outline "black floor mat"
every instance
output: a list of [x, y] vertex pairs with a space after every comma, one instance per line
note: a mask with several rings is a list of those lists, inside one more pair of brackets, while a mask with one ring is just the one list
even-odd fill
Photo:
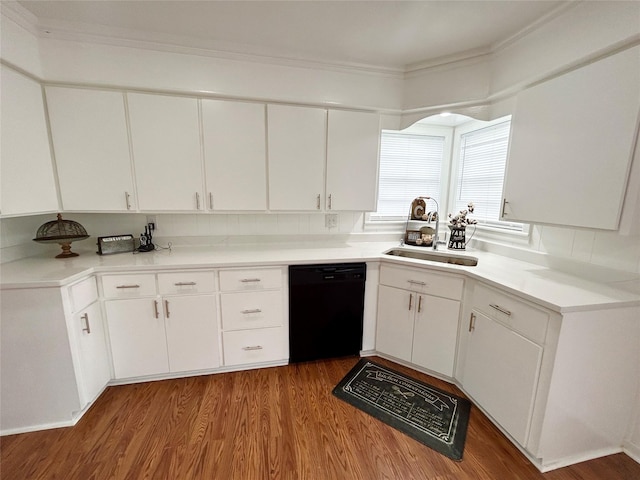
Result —
[[334, 395], [373, 416], [422, 443], [454, 460], [462, 460], [471, 403], [467, 400], [436, 388], [366, 359], [362, 359], [340, 382], [333, 390]]

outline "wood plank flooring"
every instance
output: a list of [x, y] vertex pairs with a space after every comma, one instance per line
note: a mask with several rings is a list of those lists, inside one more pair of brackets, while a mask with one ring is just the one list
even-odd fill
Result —
[[[356, 363], [357, 358], [343, 358], [281, 367], [121, 386], [109, 387], [75, 427], [1, 437], [0, 478], [8, 480], [62, 479], [66, 480], [141, 479], [168, 480], [267, 480], [375, 480], [379, 479], [470, 480], [640, 480], [640, 465], [622, 453], [542, 474], [473, 406], [471, 414], [463, 461], [455, 462], [334, 397], [330, 391]], [[456, 387], [376, 357], [381, 362], [445, 390], [462, 395]]]

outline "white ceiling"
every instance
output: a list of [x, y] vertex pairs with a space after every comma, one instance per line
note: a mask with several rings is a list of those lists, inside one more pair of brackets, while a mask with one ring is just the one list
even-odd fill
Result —
[[431, 1], [196, 1], [185, 0], [165, 1], [55, 1], [23, 0], [18, 3], [36, 16], [39, 28], [44, 32], [70, 32], [129, 40], [141, 40], [217, 51], [312, 61], [343, 65], [356, 65], [401, 70], [421, 65], [443, 57], [486, 51], [507, 40], [562, 6], [566, 1], [517, 0]]

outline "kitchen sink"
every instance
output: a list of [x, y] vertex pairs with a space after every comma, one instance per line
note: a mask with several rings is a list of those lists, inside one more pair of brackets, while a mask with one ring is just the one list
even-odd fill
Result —
[[423, 252], [396, 248], [385, 252], [385, 255], [404, 257], [408, 258], [446, 263], [465, 266], [476, 266], [478, 262], [477, 257], [456, 255], [447, 253], [429, 252]]

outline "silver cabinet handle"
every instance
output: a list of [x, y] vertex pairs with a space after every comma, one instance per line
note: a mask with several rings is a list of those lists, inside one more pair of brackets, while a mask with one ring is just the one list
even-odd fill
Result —
[[197, 192], [195, 193], [196, 203], [196, 210], [200, 210], [200, 197], [199, 192]]
[[170, 318], [169, 304], [168, 300], [165, 299], [164, 304], [165, 304], [165, 308], [166, 318]]
[[490, 304], [490, 307], [508, 316], [511, 316], [511, 312], [503, 308], [498, 305], [494, 304]]
[[469, 332], [472, 332], [475, 328], [475, 321], [476, 317], [474, 313], [471, 313], [470, 316], [469, 328]]
[[82, 329], [82, 331], [86, 331], [88, 333], [86, 334], [91, 334], [91, 331], [89, 321], [88, 313], [86, 313], [79, 318], [84, 319], [85, 323], [85, 328]]
[[133, 284], [129, 285], [119, 285], [115, 287], [118, 289], [131, 289], [140, 288], [140, 285], [136, 284]]
[[178, 283], [174, 283], [174, 286], [194, 286], [198, 284], [195, 282], [176, 282]]
[[125, 191], [125, 198], [126, 206], [127, 210], [131, 210], [130, 198], [130, 194], [129, 193]]
[[259, 345], [254, 345], [256, 346], [250, 346], [242, 347], [242, 350], [247, 351], [263, 350], [263, 347]]
[[209, 206], [212, 211], [213, 209], [213, 197], [212, 192], [209, 192]]
[[507, 216], [506, 211], [505, 213], [506, 204], [510, 203], [505, 199], [507, 198], [503, 198], [501, 213], [501, 218]]
[[329, 194], [328, 199], [328, 209], [331, 210], [332, 208], [332, 194]]
[[320, 210], [321, 206], [321, 196], [319, 193], [317, 196], [317, 210]]
[[159, 318], [158, 301], [156, 300], [154, 300], [154, 310], [156, 320], [158, 318]]
[[409, 310], [410, 312], [412, 308], [413, 294], [410, 294], [409, 303], [408, 311]]
[[241, 313], [243, 314], [247, 314], [260, 313], [263, 311], [260, 309], [250, 309], [246, 310], [242, 310]]
[[421, 306], [423, 297], [421, 296], [417, 297], [419, 298], [418, 307], [418, 313], [422, 312], [421, 311]]
[[259, 278], [245, 278], [240, 280], [241, 283], [252, 283], [259, 282], [262, 280]]
[[427, 284], [425, 282], [421, 281], [412, 280], [408, 280], [407, 279], [408, 283], [422, 286], [426, 286]]

